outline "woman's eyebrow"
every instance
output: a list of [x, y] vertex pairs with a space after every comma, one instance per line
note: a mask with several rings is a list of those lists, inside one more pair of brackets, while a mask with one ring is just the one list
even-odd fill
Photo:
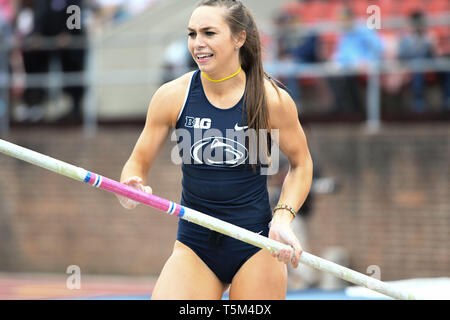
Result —
[[[216, 29], [216, 28], [209, 26], [201, 28], [200, 27], [200, 31], [207, 31], [212, 29]], [[194, 31], [196, 30], [190, 27], [188, 27], [187, 30], [190, 31]]]

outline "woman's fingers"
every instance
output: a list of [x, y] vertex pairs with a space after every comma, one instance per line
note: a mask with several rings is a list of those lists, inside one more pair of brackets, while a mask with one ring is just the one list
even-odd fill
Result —
[[119, 197], [119, 201], [124, 208], [130, 210], [136, 208], [139, 203], [131, 199], [125, 197], [121, 197], [120, 199]]
[[130, 177], [123, 181], [123, 183], [128, 185], [135, 184], [139, 184], [143, 183], [143, 182], [142, 178], [141, 178], [137, 176], [134, 176]]
[[121, 196], [117, 196], [119, 197], [119, 201], [122, 206], [127, 209], [134, 209], [138, 204], [139, 203], [135, 201], [128, 198]]
[[290, 257], [288, 263], [291, 263], [293, 268], [297, 268], [299, 264], [300, 258], [301, 252], [302, 254], [302, 249], [298, 240], [296, 238], [290, 243], [289, 244], [291, 245], [293, 252]]
[[290, 251], [285, 249], [282, 249], [280, 252], [278, 259], [280, 261], [286, 264], [289, 264], [290, 260]]
[[152, 194], [152, 188], [149, 186], [145, 186], [145, 190], [143, 190], [147, 193]]
[[293, 267], [296, 268], [298, 267], [300, 259], [300, 256], [302, 252], [302, 249], [299, 243], [297, 241], [297, 244], [293, 247], [294, 249], [294, 255], [291, 260], [292, 264]]
[[[147, 193], [152, 194], [152, 189], [150, 186], [146, 186], [142, 185], [143, 181], [141, 177], [135, 176], [133, 176], [128, 178], [121, 183], [123, 183], [131, 187], [135, 188], [139, 190]], [[119, 200], [119, 201], [124, 208], [129, 209], [134, 209], [140, 203], [138, 202], [133, 200], [122, 196], [118, 196]]]
[[277, 252], [273, 252], [272, 255], [273, 257], [286, 264], [292, 263], [293, 268], [299, 267], [298, 266], [302, 249], [298, 240], [294, 234], [289, 226], [272, 226], [268, 236], [273, 239], [289, 245], [293, 248], [291, 249], [283, 249]]
[[123, 183], [129, 185], [147, 193], [152, 194], [152, 188], [149, 186], [145, 186], [142, 184], [143, 182], [142, 178], [141, 178], [137, 176], [133, 176], [125, 180]]

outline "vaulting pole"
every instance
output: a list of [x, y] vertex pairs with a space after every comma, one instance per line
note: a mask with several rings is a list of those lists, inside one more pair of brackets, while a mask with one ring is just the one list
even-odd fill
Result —
[[[173, 202], [139, 190], [89, 171], [11, 143], [0, 139], [0, 152], [73, 179], [93, 186], [131, 199], [154, 208], [229, 236], [272, 252], [276, 252], [282, 249], [288, 249], [293, 253], [292, 247], [282, 243], [213, 217]], [[303, 251], [300, 257], [300, 262], [314, 268], [331, 274], [342, 279], [378, 292], [396, 299], [416, 299], [414, 295], [403, 291], [393, 286], [376, 279]]]

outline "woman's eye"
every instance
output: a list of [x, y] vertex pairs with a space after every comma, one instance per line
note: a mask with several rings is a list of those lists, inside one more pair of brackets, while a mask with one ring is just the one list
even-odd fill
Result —
[[208, 31], [204, 33], [208, 36], [212, 36], [215, 35], [215, 32]]
[[194, 32], [190, 32], [189, 31], [188, 36], [191, 37], [195, 36], [195, 33]]

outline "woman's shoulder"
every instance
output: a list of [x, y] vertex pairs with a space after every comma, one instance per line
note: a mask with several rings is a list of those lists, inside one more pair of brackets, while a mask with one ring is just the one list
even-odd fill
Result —
[[196, 71], [191, 71], [175, 79], [165, 83], [158, 88], [155, 93], [152, 99], [152, 103], [156, 104], [158, 112], [166, 111], [165, 114], [170, 117], [170, 121], [173, 126], [176, 122], [176, 120], [180, 111], [183, 106], [185, 96], [193, 74]]
[[170, 97], [170, 99], [175, 99], [179, 98], [184, 99], [184, 96], [193, 74], [196, 71], [191, 71], [173, 80], [167, 82], [160, 86], [156, 93], [155, 93], [162, 97]]
[[283, 88], [279, 87], [275, 82], [265, 79], [265, 86], [267, 102], [267, 105], [269, 113], [270, 122], [276, 127], [288, 118], [293, 117], [297, 118], [297, 108], [295, 103], [288, 92]]
[[264, 83], [268, 105], [269, 109], [277, 109], [292, 103], [294, 102], [288, 92], [283, 88], [277, 85], [277, 84], [274, 80], [264, 79]]

